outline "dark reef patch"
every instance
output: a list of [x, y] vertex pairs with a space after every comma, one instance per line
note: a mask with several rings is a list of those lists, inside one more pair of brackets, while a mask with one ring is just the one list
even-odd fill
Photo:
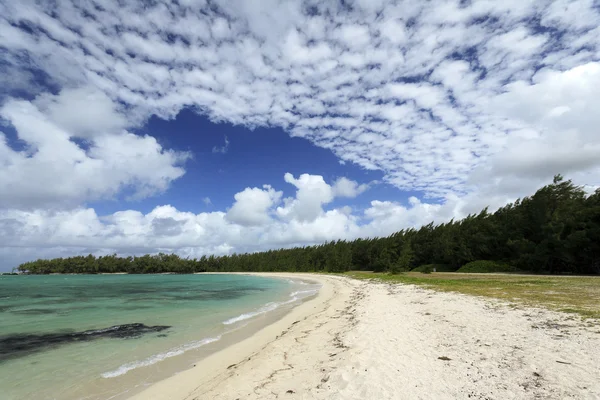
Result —
[[65, 332], [34, 334], [17, 334], [0, 337], [0, 362], [12, 358], [22, 357], [35, 352], [62, 345], [75, 342], [89, 341], [103, 338], [124, 339], [138, 338], [145, 334], [161, 332], [170, 328], [170, 326], [147, 326], [141, 323], [133, 323], [131, 324], [117, 325], [102, 329], [82, 331], [83, 332]]

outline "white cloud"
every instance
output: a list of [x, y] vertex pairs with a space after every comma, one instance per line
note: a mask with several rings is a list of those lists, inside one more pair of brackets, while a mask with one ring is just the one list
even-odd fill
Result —
[[333, 188], [334, 196], [353, 198], [364, 192], [369, 188], [369, 184], [362, 184], [360, 185], [356, 182], [344, 177], [342, 177], [335, 181]]
[[282, 193], [275, 190], [268, 185], [264, 185], [263, 189], [255, 188], [247, 188], [243, 191], [234, 195], [235, 202], [226, 215], [227, 219], [232, 222], [240, 225], [249, 226], [264, 225], [270, 221], [269, 210], [281, 200]]
[[561, 72], [544, 69], [537, 72], [532, 78], [533, 85], [521, 80], [506, 86], [506, 92], [489, 101], [489, 106], [506, 118], [511, 118], [515, 126], [511, 136], [506, 138], [503, 151], [490, 158], [489, 163], [474, 170], [471, 180], [478, 181], [488, 180], [493, 176], [496, 180], [509, 179], [528, 180], [537, 184], [550, 179], [553, 175], [560, 173], [574, 179], [577, 183], [596, 185], [600, 167], [600, 137], [596, 128], [600, 125], [600, 117], [595, 110], [600, 105], [595, 88], [600, 87], [600, 63], [592, 62]]
[[301, 174], [297, 180], [291, 173], [286, 173], [284, 177], [285, 181], [293, 185], [298, 189], [295, 198], [289, 198], [285, 199], [285, 206], [277, 208], [277, 213], [280, 217], [294, 219], [307, 222], [312, 222], [323, 213], [322, 205], [332, 202], [334, 198], [334, 192], [331, 186], [326, 183], [322, 176], [317, 175]]
[[[250, 127], [278, 127], [332, 151], [342, 163], [354, 163], [364, 168], [383, 171], [385, 183], [443, 200], [441, 205], [422, 200], [409, 205], [374, 201], [365, 216], [324, 208], [336, 197], [355, 197], [367, 187], [342, 180], [329, 184], [316, 175], [286, 176], [286, 181], [298, 188], [295, 197], [281, 200], [271, 197], [269, 188], [251, 188], [229, 211], [187, 216], [182, 232], [215, 229], [219, 243], [206, 247], [217, 251], [242, 248], [234, 238], [244, 230], [263, 232], [258, 236], [248, 235], [261, 246], [276, 243], [364, 233], [375, 235], [431, 218], [441, 221], [525, 195], [559, 171], [591, 187], [600, 185], [600, 137], [597, 133], [600, 86], [600, 11], [592, 0], [547, 0], [392, 2], [355, 0], [348, 3], [300, 1], [296, 2], [230, 0], [209, 2], [188, 0], [175, 4], [105, 1], [101, 9], [90, 3], [3, 2], [0, 6], [0, 39], [4, 58], [0, 66], [0, 113], [14, 125], [25, 149], [17, 152], [6, 131], [0, 137], [0, 211], [55, 221], [48, 208], [73, 208], [91, 200], [126, 194], [141, 197], [166, 190], [171, 182], [183, 174], [182, 164], [189, 155], [163, 148], [154, 138], [134, 135], [126, 131], [153, 116], [172, 118], [187, 107], [218, 121]], [[162, 240], [175, 240], [178, 224], [165, 217], [151, 225], [148, 216], [131, 211], [110, 218], [131, 218], [138, 228], [102, 221], [101, 229], [153, 229]], [[130, 245], [154, 243], [151, 236], [141, 235]], [[261, 198], [256, 207], [245, 196]]]
[[63, 130], [70, 133], [73, 137], [88, 138], [98, 135], [110, 133], [117, 134], [122, 132], [127, 126], [131, 126], [132, 121], [127, 121], [116, 105], [105, 93], [89, 87], [74, 89], [64, 89], [59, 95], [43, 94], [37, 97], [34, 103], [41, 113]]
[[396, 202], [384, 201], [379, 201], [375, 200], [371, 202], [371, 207], [367, 208], [364, 213], [369, 222], [363, 229], [370, 236], [385, 236], [406, 228], [417, 227], [435, 220], [438, 222], [443, 222], [454, 216], [451, 211], [449, 204], [445, 205], [421, 203], [416, 197], [410, 197], [408, 205], [403, 205]]
[[[275, 248], [309, 245], [333, 240], [383, 236], [411, 227], [417, 228], [430, 222], [439, 223], [461, 218], [490, 206], [490, 211], [528, 193], [522, 193], [522, 187], [540, 183], [536, 178], [500, 179], [493, 182], [480, 182], [480, 192], [462, 197], [450, 195], [441, 203], [425, 202], [411, 195], [405, 202], [373, 200], [365, 210], [359, 210], [343, 205], [326, 209], [327, 203], [332, 201], [335, 184], [329, 184], [320, 176], [303, 174], [296, 178], [287, 173], [283, 179], [299, 188], [295, 196], [284, 200], [284, 206], [280, 206], [282, 193], [269, 185], [258, 188], [247, 188], [235, 195], [233, 204], [227, 212], [217, 211], [196, 214], [179, 210], [169, 205], [158, 206], [146, 214], [133, 210], [124, 210], [105, 216], [99, 216], [94, 209], [82, 207], [66, 211], [46, 210], [34, 210], [28, 211], [12, 209], [0, 210], [0, 235], [3, 245], [0, 249], [5, 261], [4, 267], [11, 267], [21, 262], [39, 257], [54, 257], [78, 254], [107, 254], [116, 253], [124, 255], [164, 252], [173, 252], [185, 257], [198, 257], [211, 254], [229, 254], [233, 252], [250, 252]], [[355, 181], [348, 186], [357, 187]]]
[[277, 208], [276, 212], [279, 217], [287, 220], [296, 220], [307, 223], [312, 223], [324, 215], [323, 206], [331, 202], [337, 197], [354, 198], [369, 188], [369, 184], [358, 184], [357, 182], [344, 177], [338, 179], [331, 185], [325, 182], [324, 178], [319, 175], [302, 174], [296, 179], [291, 173], [285, 173], [284, 180], [288, 183], [294, 185], [297, 189], [295, 197], [284, 199], [284, 205]]
[[[591, 78], [580, 71], [598, 61], [600, 13], [591, 0], [472, 2], [464, 5], [456, 0], [442, 0], [435, 2], [355, 2], [349, 7], [327, 3], [299, 2], [290, 3], [233, 1], [174, 5], [106, 2], [102, 10], [90, 5], [60, 2], [50, 18], [41, 4], [26, 6], [18, 1], [3, 5], [0, 32], [9, 63], [2, 67], [11, 76], [28, 68], [40, 68], [58, 85], [96, 87], [128, 109], [127, 117], [137, 123], [153, 114], [170, 119], [185, 107], [191, 107], [215, 120], [250, 126], [278, 126], [331, 150], [344, 161], [385, 172], [386, 180], [403, 189], [418, 190], [434, 196], [467, 192], [469, 172], [506, 149], [507, 140], [527, 124], [544, 142], [546, 134], [539, 120], [525, 123], [517, 114], [506, 116], [501, 107], [489, 107], [497, 96], [529, 90], [549, 94], [550, 87], [535, 83], [541, 66], [548, 77], [561, 75], [562, 91], [575, 94]], [[594, 108], [598, 85], [589, 84], [585, 100], [567, 94], [562, 108], [549, 107], [543, 94], [526, 103], [549, 117], [559, 114], [569, 130], [576, 114], [570, 109]], [[577, 130], [592, 131], [595, 125], [588, 115], [577, 122]], [[37, 28], [26, 32], [15, 27], [21, 21]], [[28, 79], [23, 80], [33, 93], [42, 89]], [[101, 108], [90, 110], [92, 119], [101, 116]], [[518, 107], [521, 113], [531, 107]]]
[[[179, 210], [169, 205], [159, 206], [146, 214], [133, 210], [120, 211], [107, 216], [98, 216], [93, 208], [78, 208], [66, 211], [24, 210], [0, 210], [0, 234], [5, 248], [15, 249], [14, 254], [7, 256], [6, 261], [30, 259], [39, 256], [86, 253], [105, 254], [116, 252], [120, 254], [138, 254], [166, 251], [196, 257], [206, 254], [226, 254], [232, 251], [254, 251], [277, 247], [312, 244], [341, 238], [345, 239], [386, 234], [407, 226], [416, 226], [438, 217], [447, 218], [455, 216], [447, 206], [425, 204], [412, 198], [406, 206], [398, 203], [373, 201], [370, 208], [362, 212], [355, 212], [347, 205], [325, 210], [324, 205], [332, 200], [335, 185], [328, 185], [321, 176], [302, 174], [298, 179], [287, 173], [284, 179], [298, 187], [295, 197], [286, 200], [288, 213], [283, 213], [280, 205], [282, 193], [267, 185], [262, 188], [247, 188], [235, 195], [233, 204], [227, 212], [215, 211], [196, 214]], [[344, 179], [348, 186], [355, 188], [360, 185]], [[22, 248], [30, 249], [28, 255], [21, 252]]]
[[526, 123], [531, 130], [536, 131], [540, 139], [558, 136], [568, 137], [580, 141], [580, 145], [600, 143], [597, 127], [600, 123], [600, 115], [595, 111], [600, 104], [597, 99], [598, 93], [596, 88], [600, 87], [600, 62], [590, 62], [565, 71], [555, 71], [547, 68], [539, 71], [532, 77], [533, 84], [523, 81], [517, 81], [506, 86], [506, 92], [495, 98], [490, 105], [499, 111], [504, 115]]
[[[88, 91], [66, 91], [57, 96], [40, 96], [33, 102], [12, 99], [0, 108], [0, 116], [10, 122], [15, 128], [19, 139], [27, 146], [21, 151], [14, 150], [7, 144], [6, 135], [0, 133], [0, 207], [30, 208], [41, 207], [72, 207], [87, 201], [113, 197], [126, 190], [131, 198], [142, 198], [166, 190], [171, 182], [185, 174], [180, 166], [190, 155], [165, 149], [152, 137], [135, 135], [123, 130], [123, 117], [103, 94], [93, 95]], [[79, 108], [95, 107], [83, 100], [91, 97], [98, 101], [99, 110], [78, 112]], [[85, 138], [85, 142], [77, 143], [76, 138]]]

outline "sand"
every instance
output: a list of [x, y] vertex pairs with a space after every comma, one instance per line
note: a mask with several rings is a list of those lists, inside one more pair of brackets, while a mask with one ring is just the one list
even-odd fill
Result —
[[[583, 321], [572, 315], [531, 308], [515, 308], [499, 301], [451, 293], [437, 292], [410, 285], [399, 285], [353, 280], [345, 277], [301, 274], [304, 278], [321, 282], [324, 286], [317, 297], [297, 307], [283, 318], [252, 336], [198, 362], [195, 367], [153, 385], [132, 398], [137, 400], [248, 399], [588, 399], [600, 399], [600, 322]], [[299, 275], [271, 274], [289, 277]]]

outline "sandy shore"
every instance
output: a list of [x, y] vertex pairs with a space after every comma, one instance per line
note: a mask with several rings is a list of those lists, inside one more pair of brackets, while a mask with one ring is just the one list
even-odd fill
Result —
[[[502, 302], [457, 294], [436, 292], [413, 286], [357, 281], [342, 277], [301, 274], [305, 278], [321, 282], [324, 286], [317, 297], [297, 307], [285, 317], [250, 337], [202, 360], [193, 368], [153, 385], [133, 398], [137, 400], [248, 399], [579, 399], [600, 399], [600, 324], [588, 321], [584, 323], [574, 316], [537, 309], [515, 309]], [[300, 275], [270, 274], [291, 277]]]

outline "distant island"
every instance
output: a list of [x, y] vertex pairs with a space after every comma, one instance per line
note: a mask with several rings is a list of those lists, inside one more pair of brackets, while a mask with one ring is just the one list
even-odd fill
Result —
[[470, 215], [461, 220], [435, 225], [431, 223], [420, 228], [403, 230], [384, 238], [369, 238], [350, 241], [339, 240], [320, 245], [223, 256], [204, 256], [199, 259], [186, 259], [173, 254], [146, 255], [138, 257], [120, 257], [113, 255], [96, 257], [92, 255], [27, 262], [16, 268], [22, 274], [77, 273], [90, 274], [119, 272], [133, 274], [164, 273], [231, 272], [235, 271], [256, 272], [276, 271], [293, 272], [344, 272], [350, 270], [364, 270], [395, 273], [413, 270], [424, 272], [518, 272], [564, 274], [600, 274], [600, 189], [589, 195], [581, 188], [557, 174], [552, 184], [542, 187], [534, 195], [520, 199], [491, 213], [486, 209], [475, 215]]

